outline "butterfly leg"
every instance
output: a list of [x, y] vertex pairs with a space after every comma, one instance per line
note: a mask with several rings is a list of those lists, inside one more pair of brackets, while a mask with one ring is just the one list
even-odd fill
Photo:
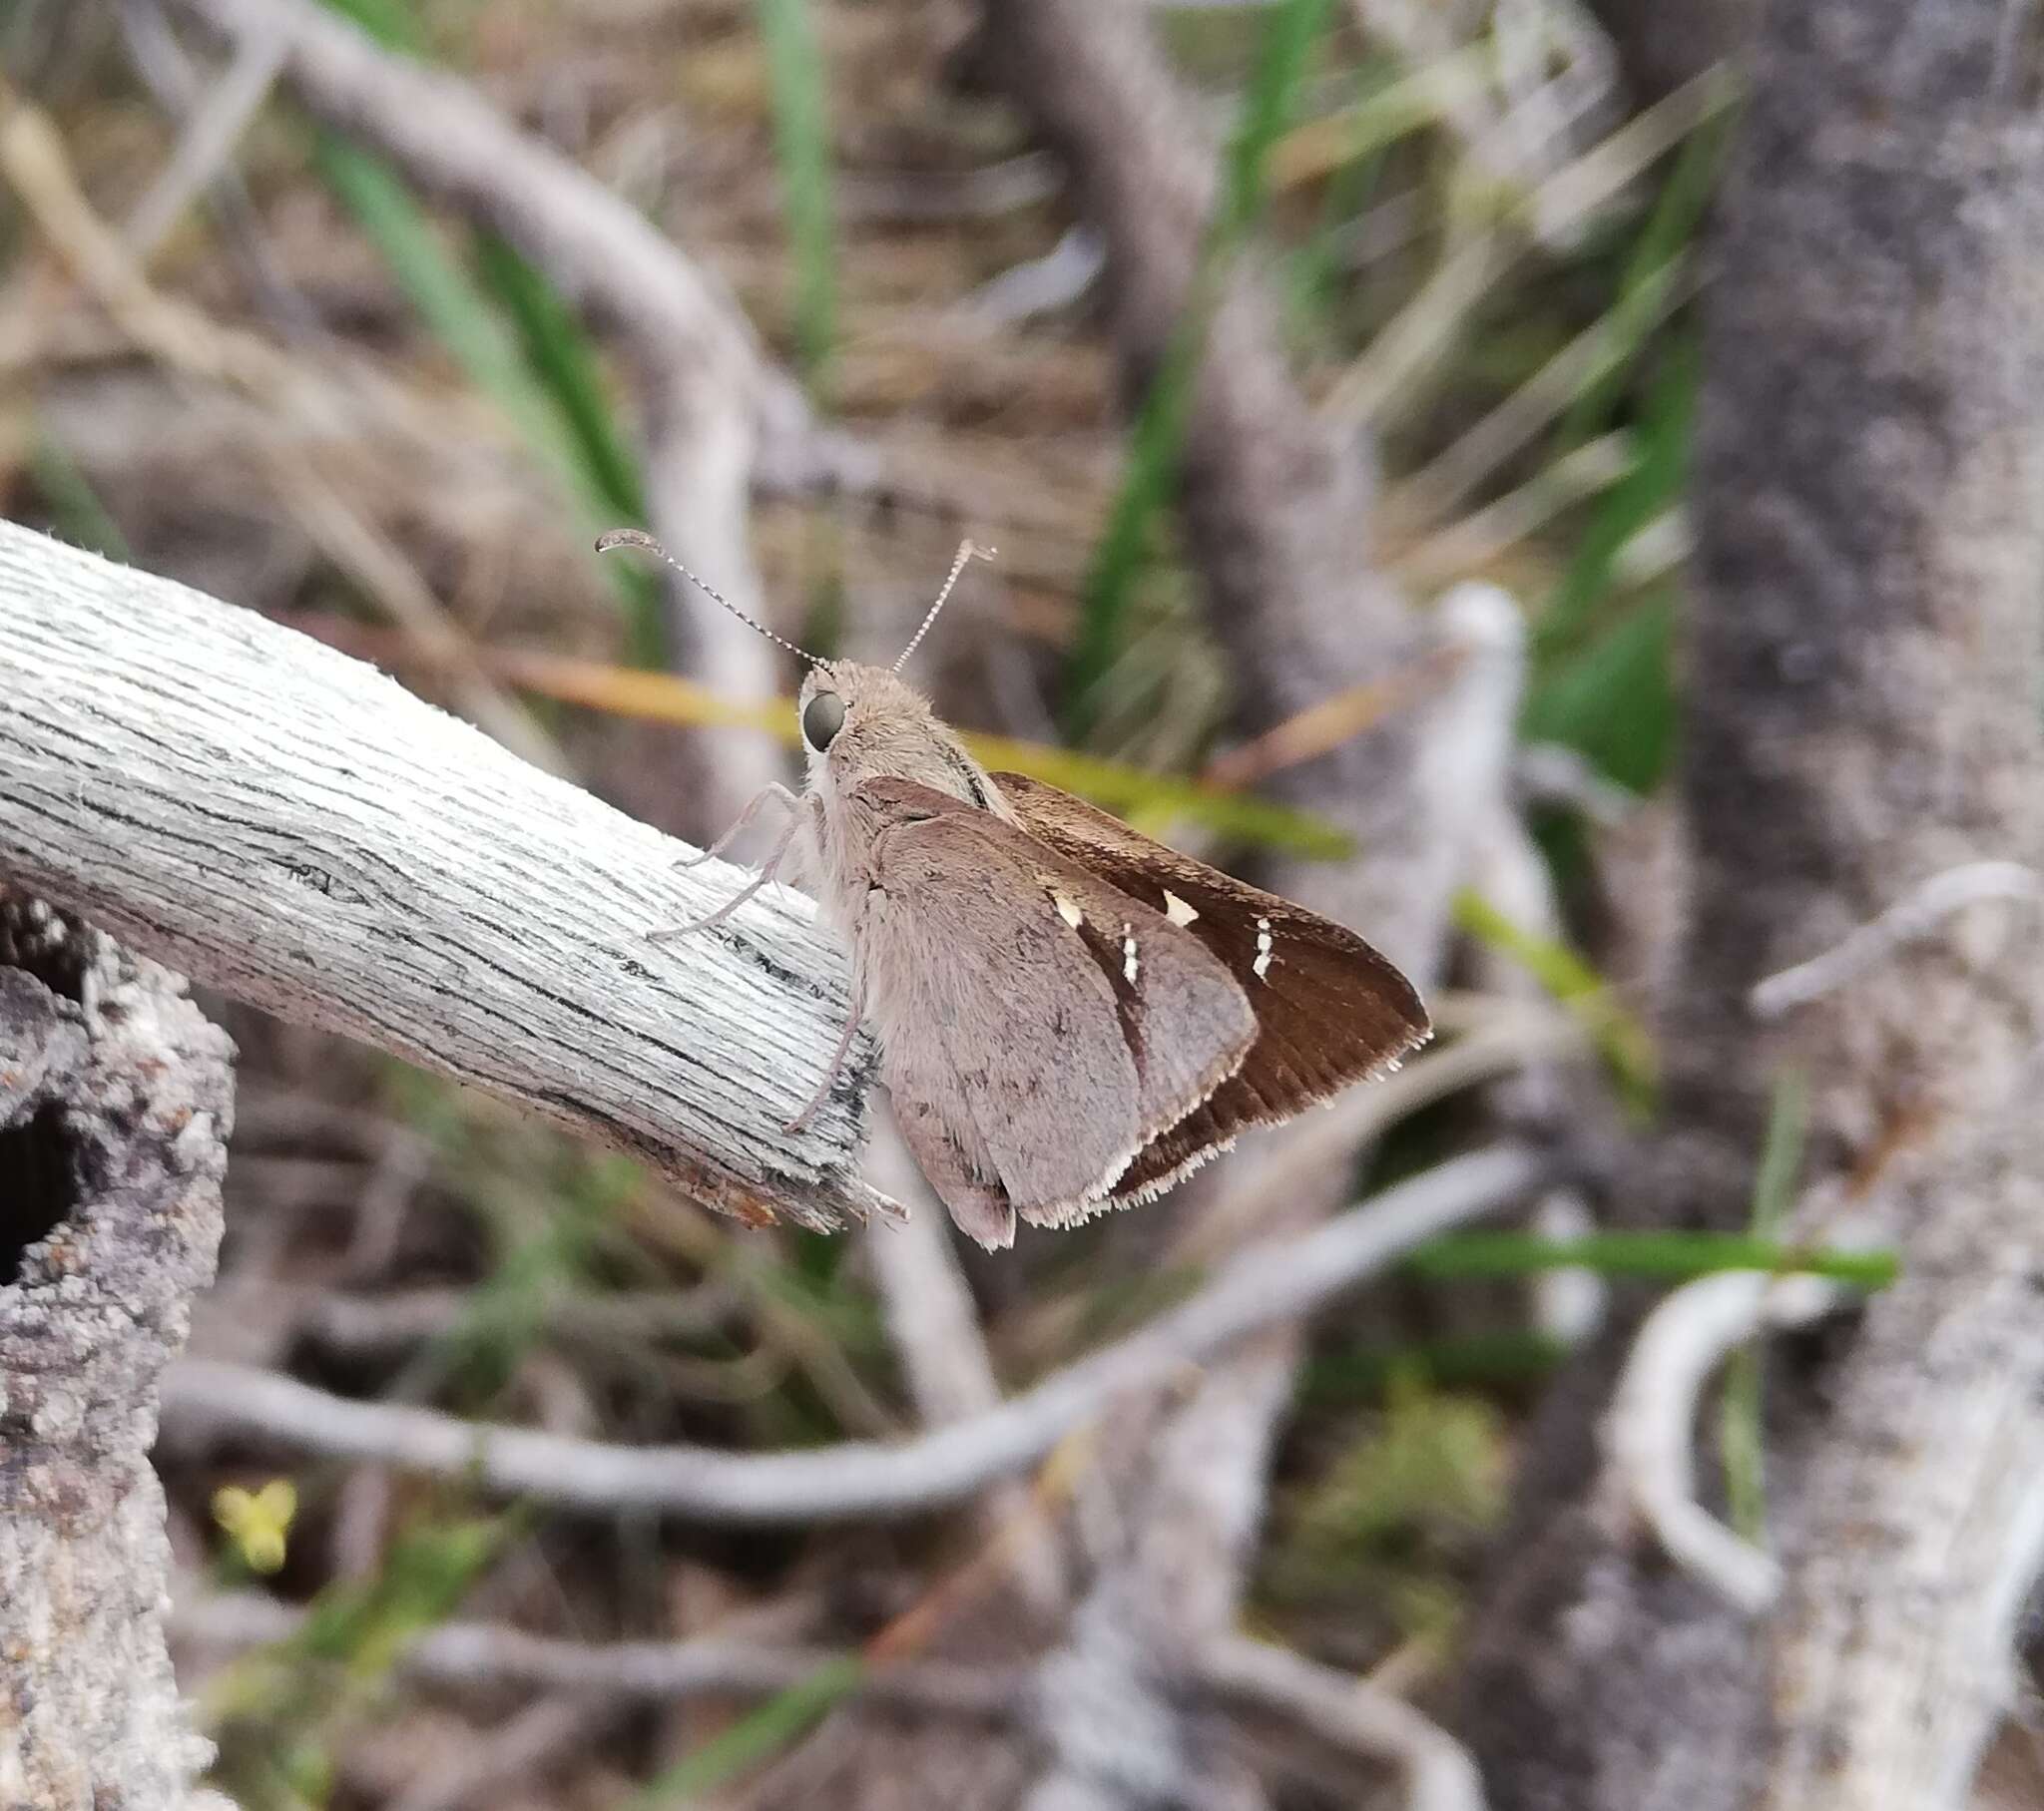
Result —
[[721, 855], [751, 823], [765, 804], [771, 802], [786, 810], [792, 820], [800, 817], [802, 798], [780, 782], [774, 781], [766, 784], [751, 798], [728, 829], [704, 850], [676, 862], [674, 866], [681, 869], [693, 868], [702, 862]]
[[805, 817], [804, 800], [775, 782], [756, 795], [738, 820], [711, 848], [677, 866], [690, 866], [725, 847], [764, 800], [776, 793], [791, 808], [787, 821], [766, 858], [747, 885], [714, 912], [680, 926], [657, 929], [648, 934], [653, 940], [663, 941], [695, 933], [725, 921], [745, 903], [774, 879]]
[[819, 1109], [828, 1096], [846, 1059], [863, 1019], [864, 999], [863, 982], [861, 978], [854, 981], [853, 997], [844, 1029], [826, 1067], [822, 1080], [800, 1111], [783, 1126], [783, 1131], [791, 1132], [801, 1130]]

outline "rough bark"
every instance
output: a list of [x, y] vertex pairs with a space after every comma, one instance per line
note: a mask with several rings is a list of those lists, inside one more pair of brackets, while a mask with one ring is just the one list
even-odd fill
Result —
[[2044, 563], [2036, 512], [2044, 399], [2036, 262], [2041, 207], [2033, 75], [1994, 0], [1801, 0], [1772, 6], [1753, 60], [1755, 90], [1716, 245], [1696, 486], [1699, 568], [1685, 628], [1684, 926], [1667, 965], [1668, 1120], [1614, 1206], [1633, 1224], [1741, 1224], [1771, 1085], [1791, 1064], [1811, 1086], [1804, 1229], [1841, 1210], [1903, 1243], [1905, 1281], [1871, 1304], [1842, 1355], [1783, 1401], [1770, 1474], [1771, 1542], [1788, 1569], [1780, 1604], [1749, 1622], [1645, 1550], [1584, 1491], [1607, 1370], [1593, 1366], [1551, 1405], [1471, 1655], [1465, 1719], [1504, 1811], [1701, 1811], [1748, 1805], [1914, 1810], [1959, 1803], [2007, 1678], [2010, 1617], [2035, 1567], [2044, 1351], [2031, 1285], [2044, 1253], [2033, 1197], [2041, 1143], [2024, 1106], [2044, 1005], [2027, 906], [1979, 903], [1849, 986], [1769, 1026], [1748, 1009], [1753, 984], [1827, 947], [1930, 876], [1976, 858], [2034, 860], [2039, 851], [2038, 606]]
[[63, 1811], [121, 1805], [167, 1811], [223, 1802], [192, 1787], [211, 1749], [191, 1731], [180, 1708], [162, 1627], [170, 1559], [162, 1491], [149, 1464], [160, 1375], [185, 1339], [193, 1297], [211, 1281], [222, 1227], [220, 1184], [233, 1112], [232, 1045], [187, 999], [182, 979], [0, 885], [0, 1803]]
[[722, 862], [676, 871], [691, 850], [527, 764], [364, 665], [247, 612], [0, 522], [0, 868], [224, 993], [295, 1020], [356, 1036], [632, 1152], [715, 1207], [829, 1227], [878, 1203], [855, 1171], [871, 1046], [862, 1041], [825, 1106], [800, 1133], [785, 1131], [837, 1040], [848, 1004], [842, 955], [812, 926], [809, 902], [776, 889], [713, 933], [656, 943], [648, 937], [721, 905], [747, 878]]

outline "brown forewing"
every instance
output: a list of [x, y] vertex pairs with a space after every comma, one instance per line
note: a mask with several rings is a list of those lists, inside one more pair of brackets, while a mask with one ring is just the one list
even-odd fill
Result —
[[1117, 1205], [1149, 1198], [1256, 1125], [1276, 1124], [1388, 1067], [1431, 1035], [1430, 1020], [1414, 989], [1393, 964], [1346, 928], [1142, 836], [1112, 816], [1027, 776], [998, 772], [994, 780], [1031, 836], [1139, 903], [1170, 916], [1174, 898], [1196, 914], [1183, 926], [1216, 956], [1247, 992], [1257, 1020], [1257, 1036], [1240, 1068], [1203, 1104], [1148, 1144], [1117, 1180], [1110, 1200]]
[[1014, 1213], [1055, 1225], [1098, 1210], [1129, 1158], [1195, 1109], [1240, 1064], [1257, 1031], [1245, 992], [1208, 948], [1157, 910], [990, 813], [913, 781], [875, 777], [856, 787], [849, 806], [869, 830], [870, 891], [854, 932], [860, 963], [876, 984], [872, 1007], [882, 1029], [883, 1067], [911, 1147], [962, 1226], [987, 1243], [1003, 1243]]

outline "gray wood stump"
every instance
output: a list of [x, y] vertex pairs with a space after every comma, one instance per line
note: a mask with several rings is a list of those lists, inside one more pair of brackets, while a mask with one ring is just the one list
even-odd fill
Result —
[[162, 1628], [169, 1561], [163, 1493], [147, 1458], [156, 1434], [159, 1378], [185, 1340], [193, 1297], [212, 1281], [222, 1226], [221, 1183], [233, 1111], [232, 1042], [187, 999], [184, 978], [128, 954], [107, 937], [0, 883], [0, 1806], [50, 1811], [185, 1811], [226, 1802], [193, 1786], [211, 1751], [183, 1717]]

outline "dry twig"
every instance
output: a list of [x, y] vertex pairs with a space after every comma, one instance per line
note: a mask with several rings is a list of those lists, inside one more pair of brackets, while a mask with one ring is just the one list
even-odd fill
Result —
[[[478, 1299], [474, 1289], [426, 1287], [359, 1292], [296, 1289], [269, 1275], [244, 1281], [231, 1273], [218, 1284], [200, 1311], [206, 1319], [274, 1320], [282, 1333], [301, 1338], [332, 1355], [383, 1361], [472, 1325]], [[579, 1347], [626, 1351], [706, 1334], [729, 1322], [738, 1312], [735, 1291], [722, 1281], [709, 1281], [679, 1290], [549, 1290], [528, 1307], [540, 1332]], [[237, 1152], [237, 1172], [247, 1159]]]
[[[1031, 1731], [1042, 1713], [1035, 1674], [1012, 1667], [897, 1657], [881, 1660], [843, 1648], [775, 1645], [709, 1635], [681, 1641], [590, 1643], [536, 1635], [510, 1626], [456, 1621], [433, 1626], [404, 1648], [395, 1669], [410, 1682], [453, 1689], [519, 1686], [541, 1691], [672, 1703], [706, 1697], [747, 1698], [773, 1695], [829, 1674], [845, 1676], [843, 1699], [918, 1714]], [[1484, 1799], [1471, 1761], [1449, 1735], [1415, 1709], [1388, 1693], [1266, 1643], [1231, 1636], [1171, 1665], [1175, 1689], [1235, 1712], [1282, 1722], [1367, 1765], [1393, 1764], [1406, 1775], [1406, 1811], [1482, 1811]], [[200, 1650], [237, 1650], [291, 1639], [305, 1627], [307, 1612], [265, 1596], [246, 1593], [205, 1598], [179, 1606], [172, 1618], [173, 1637]]]
[[[192, 107], [174, 153], [126, 221], [123, 236], [138, 264], [146, 265], [199, 194], [221, 183], [242, 135], [267, 99], [282, 58], [275, 41], [254, 35], [239, 47], [225, 76], [207, 96]], [[245, 205], [247, 194], [236, 191]]]
[[1698, 1404], [1711, 1374], [1735, 1349], [1767, 1328], [1803, 1326], [1847, 1299], [1841, 1285], [1813, 1276], [1773, 1277], [1759, 1272], [1727, 1272], [1694, 1281], [1663, 1299], [1641, 1325], [1619, 1380], [1603, 1432], [1609, 1469], [1606, 1485], [1621, 1516], [1637, 1516], [1670, 1558], [1747, 1613], [1764, 1609], [1780, 1591], [1781, 1569], [1773, 1559], [1713, 1517], [1696, 1499], [1693, 1452]]
[[2033, 904], [2044, 898], [2044, 876], [2022, 863], [1989, 860], [1965, 864], [1936, 873], [1879, 914], [1818, 955], [1765, 978], [1753, 987], [1748, 998], [1753, 1012], [1762, 1019], [1778, 1019], [1850, 983], [1907, 944], [1928, 937], [1952, 914], [1983, 901], [2009, 901]]
[[1213, 1644], [1200, 1656], [1199, 1675], [1203, 1684], [1233, 1706], [1278, 1715], [1338, 1749], [1371, 1762], [1391, 1762], [1405, 1774], [1405, 1811], [1483, 1811], [1485, 1800], [1478, 1772], [1468, 1752], [1444, 1729], [1392, 1694], [1265, 1642], [1231, 1637]]
[[414, 1407], [350, 1401], [273, 1374], [233, 1365], [187, 1362], [166, 1380], [165, 1444], [179, 1451], [249, 1437], [330, 1456], [380, 1460], [548, 1503], [597, 1511], [638, 1508], [707, 1521], [769, 1525], [920, 1515], [960, 1501], [1041, 1458], [1063, 1435], [1101, 1415], [1116, 1398], [1167, 1381], [1240, 1340], [1313, 1310], [1424, 1238], [1518, 1197], [1538, 1178], [1539, 1163], [1524, 1149], [1503, 1146], [1443, 1163], [1313, 1231], [1243, 1253], [1192, 1298], [1122, 1341], [1065, 1367], [994, 1410], [896, 1444], [856, 1442], [815, 1450], [744, 1455], [692, 1446], [628, 1448], [476, 1423]]
[[[637, 1641], [596, 1644], [542, 1636], [504, 1625], [450, 1620], [431, 1627], [405, 1648], [398, 1668], [408, 1680], [445, 1687], [522, 1686], [538, 1690], [609, 1694], [667, 1704], [698, 1697], [762, 1697], [803, 1684], [822, 1671], [841, 1671], [858, 1656], [847, 1649], [763, 1643], [709, 1635], [682, 1641]], [[1028, 1716], [1027, 1679], [980, 1667], [900, 1659], [868, 1668], [848, 1688], [848, 1695], [897, 1708], [1003, 1723]], [[213, 1597], [182, 1606], [173, 1615], [173, 1634], [196, 1647], [240, 1649], [289, 1639], [304, 1627], [305, 1612], [266, 1596], [243, 1594]]]

